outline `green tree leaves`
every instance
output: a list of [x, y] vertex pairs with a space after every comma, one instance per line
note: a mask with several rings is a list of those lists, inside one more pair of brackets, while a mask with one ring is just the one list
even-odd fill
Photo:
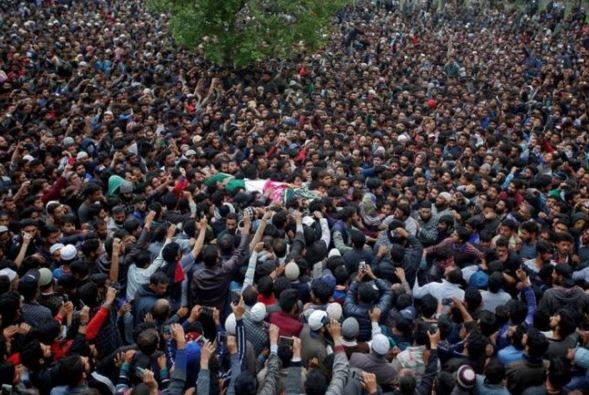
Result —
[[270, 57], [288, 57], [299, 49], [314, 50], [324, 43], [333, 24], [332, 17], [338, 11], [352, 0], [147, 0], [148, 9], [154, 12], [165, 12], [170, 14], [170, 30], [178, 43], [189, 48], [201, 47], [206, 59], [222, 66], [241, 68]]

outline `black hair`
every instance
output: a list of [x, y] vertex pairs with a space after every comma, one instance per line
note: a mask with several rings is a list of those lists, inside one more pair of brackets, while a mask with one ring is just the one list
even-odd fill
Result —
[[541, 358], [547, 351], [549, 346], [549, 342], [544, 334], [534, 328], [529, 328], [527, 332], [527, 340], [526, 344], [528, 356], [533, 359], [537, 359]]
[[333, 288], [324, 281], [320, 279], [316, 279], [312, 281], [311, 290], [314, 296], [319, 300], [321, 304], [325, 304], [329, 302], [330, 299], [333, 294]]
[[336, 280], [336, 284], [339, 285], [345, 285], [349, 277], [349, 273], [347, 269], [344, 265], [339, 265], [341, 266], [337, 266], [333, 271], [333, 274]]
[[522, 342], [523, 341], [523, 337], [526, 333], [526, 327], [523, 325], [518, 325], [515, 330], [512, 334], [510, 340], [511, 345], [518, 350], [524, 350], [524, 346]]
[[250, 307], [257, 303], [258, 293], [256, 289], [253, 285], [249, 285], [244, 289], [242, 293], [242, 297], [246, 306], [250, 306]]
[[176, 263], [177, 258], [180, 251], [180, 246], [177, 242], [172, 242], [165, 245], [162, 250], [162, 258], [168, 263]]
[[457, 225], [455, 228], [456, 234], [457, 232], [458, 237], [462, 243], [466, 242], [470, 239], [471, 235], [471, 233], [468, 229], [461, 225]]
[[142, 250], [135, 256], [134, 261], [133, 261], [138, 268], [145, 268], [150, 265], [151, 261], [152, 261], [151, 257], [151, 253], [147, 250]]
[[518, 325], [524, 322], [526, 316], [528, 311], [527, 306], [525, 303], [519, 300], [510, 300], [507, 304], [510, 319], [513, 325]]
[[521, 229], [526, 231], [531, 234], [538, 234], [539, 232], [539, 228], [538, 224], [534, 221], [527, 221], [522, 224], [521, 225]]
[[288, 368], [290, 364], [290, 362], [293, 356], [293, 351], [291, 347], [289, 346], [284, 345], [280, 344], [277, 351], [277, 354], [281, 362], [281, 365], [282, 369]]
[[157, 330], [153, 329], [154, 328], [150, 328], [142, 331], [138, 334], [137, 339], [137, 346], [140, 351], [146, 355], [149, 356], [153, 355], [157, 350], [159, 341]]
[[306, 380], [304, 385], [305, 389], [305, 393], [308, 395], [322, 395], [326, 393], [328, 385], [325, 375], [324, 375], [316, 369], [315, 369], [307, 374]]
[[297, 304], [298, 298], [298, 292], [294, 289], [288, 289], [283, 291], [280, 295], [279, 300], [279, 305], [282, 311], [289, 313], [292, 311], [293, 307]]
[[43, 352], [41, 346], [41, 344], [38, 339], [32, 339], [24, 344], [21, 350], [20, 355], [21, 363], [30, 370], [32, 371], [36, 370], [41, 367], [43, 358]]
[[464, 300], [467, 305], [469, 309], [469, 310], [474, 311], [480, 307], [482, 303], [482, 297], [481, 293], [478, 289], [473, 287], [470, 287], [466, 289], [464, 296]]
[[217, 246], [220, 251], [222, 255], [229, 255], [233, 252], [235, 244], [235, 237], [228, 233], [224, 233], [226, 234], [223, 234], [219, 237]]
[[508, 248], [509, 244], [509, 240], [507, 238], [503, 237], [500, 237], [496, 240], [495, 245], [497, 247]]
[[366, 238], [364, 234], [358, 231], [352, 230], [350, 233], [351, 241], [354, 248], [359, 249], [363, 248], [366, 242]]
[[482, 334], [489, 337], [499, 329], [499, 326], [495, 314], [491, 312], [486, 310], [482, 310], [479, 314], [478, 321], [479, 327]]
[[264, 276], [259, 279], [257, 284], [258, 286], [258, 292], [263, 295], [267, 297], [271, 296], [273, 292], [273, 280], [268, 276]]
[[484, 373], [486, 380], [489, 384], [497, 385], [501, 384], [505, 376], [505, 368], [501, 362], [496, 358], [492, 358], [487, 364], [484, 369]]
[[237, 378], [235, 384], [235, 395], [255, 395], [257, 391], [257, 381], [255, 375], [247, 371], [243, 371]]
[[539, 240], [536, 245], [536, 251], [538, 255], [541, 254], [548, 253], [552, 251], [552, 246], [547, 242], [543, 240]]
[[488, 288], [491, 293], [498, 293], [503, 287], [504, 283], [503, 274], [500, 272], [494, 272], [489, 276], [488, 283]]
[[284, 276], [277, 278], [274, 282], [273, 286], [274, 290], [274, 297], [279, 298], [282, 292], [287, 289], [290, 288], [290, 281], [285, 277]]
[[1, 275], [3, 276], [0, 276], [0, 294], [2, 294], [9, 291], [10, 289], [11, 283], [9, 277], [5, 275]]
[[552, 387], [557, 390], [561, 390], [568, 384], [571, 379], [571, 369], [570, 362], [564, 358], [560, 357], [555, 357], [550, 359], [549, 365], [547, 373], [548, 379]]
[[448, 394], [452, 393], [456, 383], [456, 381], [453, 374], [452, 374], [443, 370], [439, 372], [435, 385], [436, 393], [439, 394]]
[[415, 327], [414, 333], [413, 334], [413, 338], [416, 345], [421, 346], [429, 346], [429, 337], [427, 331], [428, 328], [426, 324], [422, 322], [419, 322]]
[[457, 268], [450, 271], [447, 276], [447, 279], [450, 283], [460, 285], [464, 283], [464, 279], [463, 279], [461, 270]]
[[80, 356], [76, 354], [65, 356], [60, 362], [59, 365], [59, 369], [60, 377], [64, 380], [67, 385], [71, 387], [75, 387], [81, 383], [84, 378], [85, 368], [84, 362]]
[[[92, 239], [88, 239], [83, 242], [80, 248], [84, 256], [88, 257], [91, 253], [96, 252], [100, 246], [100, 242], [99, 239], [93, 238]], [[111, 254], [112, 252], [112, 247], [111, 249]], [[108, 250], [107, 253], [109, 253]]]
[[162, 284], [168, 284], [169, 282], [168, 276], [164, 273], [159, 271], [154, 272], [150, 277], [150, 285], [157, 285], [155, 286]]
[[202, 252], [202, 256], [203, 262], [204, 263], [206, 267], [212, 267], [217, 263], [218, 257], [218, 251], [216, 246], [212, 245], [206, 245], [203, 250]]
[[415, 377], [413, 376], [403, 376], [399, 378], [399, 391], [401, 395], [411, 395], [415, 393], [415, 389], [417, 385], [417, 381]]
[[359, 284], [358, 289], [358, 298], [360, 302], [368, 304], [373, 304], [378, 300], [380, 292], [376, 286], [372, 281], [367, 282], [363, 282]]
[[436, 298], [430, 294], [426, 294], [420, 299], [418, 301], [417, 305], [421, 314], [425, 318], [430, 318], [437, 312], [438, 302]]
[[286, 256], [287, 250], [287, 244], [285, 240], [281, 238], [277, 238], [277, 239], [272, 240], [272, 249], [274, 252], [277, 258], [282, 258]]
[[23, 297], [26, 303], [32, 300], [36, 297], [38, 292], [38, 288], [36, 280], [31, 280], [25, 279], [27, 280], [20, 280], [18, 284], [18, 291]]
[[568, 309], [560, 309], [556, 312], [560, 317], [558, 326], [558, 330], [559, 336], [563, 339], [575, 332], [577, 327], [574, 315], [570, 313]]

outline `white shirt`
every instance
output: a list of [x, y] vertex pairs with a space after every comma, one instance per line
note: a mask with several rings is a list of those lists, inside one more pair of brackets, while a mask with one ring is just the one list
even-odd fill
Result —
[[127, 275], [126, 299], [128, 303], [133, 300], [136, 292], [143, 285], [148, 284], [151, 276], [154, 273], [161, 267], [163, 267], [166, 263], [162, 256], [163, 247], [171, 241], [166, 240], [155, 260], [150, 265], [145, 268], [138, 268], [134, 263], [129, 267]]
[[404, 222], [405, 228], [408, 233], [415, 237], [417, 235], [418, 227], [419, 226], [417, 221], [413, 218], [412, 217], [408, 217]]
[[458, 286], [460, 285], [453, 284], [444, 279], [440, 282], [432, 282], [420, 287], [416, 278], [412, 292], [414, 297], [419, 299], [428, 294], [432, 295], [434, 297], [441, 303], [443, 299], [451, 298], [456, 297], [461, 300], [465, 299], [464, 298], [464, 291]]

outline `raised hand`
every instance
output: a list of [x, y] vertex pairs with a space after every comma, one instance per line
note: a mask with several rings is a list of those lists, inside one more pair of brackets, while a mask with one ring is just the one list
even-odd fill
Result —
[[236, 354], [237, 352], [237, 344], [236, 337], [234, 336], [227, 336], [227, 349], [230, 354]]
[[236, 320], [240, 320], [243, 316], [245, 312], [245, 304], [243, 298], [244, 297], [240, 297], [239, 301], [237, 304], [231, 303], [231, 305], [234, 315], [235, 313]]
[[168, 240], [172, 240], [176, 233], [176, 231], [177, 229], [175, 224], [170, 224], [167, 230], [167, 234], [166, 236]]
[[279, 332], [279, 327], [273, 324], [270, 324], [269, 330], [269, 334], [270, 344], [272, 345], [276, 345], [278, 344]]
[[88, 306], [84, 306], [81, 310], [79, 316], [81, 325], [82, 324], [87, 324], [89, 320], [89, 312], [90, 310]]
[[216, 347], [215, 343], [212, 343], [208, 341], [201, 347], [201, 358], [200, 362], [201, 366], [201, 369], [208, 369], [209, 362], [212, 356], [214, 355]]
[[382, 313], [380, 309], [377, 307], [373, 307], [369, 312], [369, 316], [371, 320], [371, 322], [378, 322], [380, 321], [381, 313]]
[[108, 308], [110, 307], [115, 300], [116, 299], [117, 291], [116, 289], [112, 287], [108, 287], [105, 300], [104, 306]]
[[331, 336], [334, 341], [334, 342], [340, 340], [341, 338], [341, 324], [336, 320], [332, 318], [327, 326], [327, 329]]
[[198, 305], [195, 305], [192, 309], [190, 313], [190, 315], [187, 320], [188, 320], [189, 323], [193, 323], [193, 322], [197, 321], [200, 316], [202, 312], [202, 306]]
[[362, 385], [366, 392], [366, 393], [371, 394], [376, 393], [378, 389], [377, 386], [376, 378], [375, 374], [366, 372], [362, 372], [361, 377], [362, 381]]

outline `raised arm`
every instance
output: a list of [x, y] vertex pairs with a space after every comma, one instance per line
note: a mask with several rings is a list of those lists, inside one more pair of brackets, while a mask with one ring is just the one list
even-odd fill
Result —
[[[171, 380], [167, 390], [167, 394], [174, 395], [182, 395], [186, 381], [187, 367], [187, 357], [185, 349], [186, 347], [185, 333], [181, 324], [171, 324], [171, 330], [176, 343], [176, 354], [174, 362], [174, 370], [171, 376]], [[207, 345], [206, 343], [201, 349], [201, 356]]]
[[437, 376], [439, 372], [439, 359], [437, 351], [438, 344], [440, 340], [440, 333], [438, 329], [434, 332], [427, 332], [430, 340], [430, 351], [429, 356], [426, 367], [425, 372], [420, 382], [415, 391], [415, 395], [423, 395], [430, 394], [433, 386], [434, 381]]
[[20, 268], [21, 265], [24, 260], [27, 251], [31, 241], [33, 237], [31, 233], [23, 232], [22, 239], [22, 243], [18, 254], [14, 262], [17, 268]]
[[215, 344], [207, 341], [201, 349], [200, 370], [198, 374], [196, 386], [197, 394], [209, 394], [210, 386], [210, 378], [209, 363], [210, 359], [215, 353]]
[[207, 225], [207, 221], [206, 216], [203, 216], [199, 223], [200, 228], [198, 237], [191, 252], [191, 255], [195, 261], [202, 250], [202, 249], [204, 245], [205, 236], [206, 236]]
[[348, 377], [349, 369], [349, 363], [342, 343], [341, 332], [341, 326], [339, 322], [333, 319], [332, 319], [327, 328], [334, 342], [334, 347], [335, 355], [332, 372], [332, 378], [325, 395], [338, 395], [344, 393], [344, 387]]
[[290, 362], [286, 379], [285, 386], [285, 390], [287, 395], [299, 395], [302, 382], [302, 376], [301, 378], [302, 371], [301, 348], [301, 340], [297, 337], [293, 337], [293, 355]]
[[242, 296], [237, 304], [231, 303], [231, 304], [236, 321], [236, 334], [238, 351], [239, 359], [242, 366], [245, 359], [246, 345], [245, 330], [243, 322], [243, 316], [245, 312], [245, 305], [244, 301]]
[[268, 222], [271, 218], [273, 213], [269, 210], [267, 210], [264, 214], [253, 238], [249, 245], [249, 250], [253, 250], [256, 245], [262, 240], [264, 233], [266, 227]]
[[446, 238], [438, 244], [433, 246], [428, 247], [423, 250], [423, 252], [425, 255], [438, 252], [451, 245], [454, 239], [450, 238]]
[[166, 238], [163, 246], [155, 260], [145, 269], [144, 273], [147, 277], [154, 273], [161, 267], [165, 264], [165, 260], [164, 260], [162, 255], [163, 249], [167, 244], [171, 243], [176, 231], [176, 226], [172, 223], [168, 228]]
[[241, 231], [241, 238], [240, 243], [238, 247], [233, 254], [223, 265], [224, 270], [229, 271], [233, 271], [237, 266], [242, 255], [246, 252], [248, 245], [247, 241], [251, 227], [251, 220], [250, 215], [246, 213], [243, 220], [244, 222], [244, 226]]
[[525, 320], [526, 324], [533, 325], [534, 315], [537, 309], [537, 304], [535, 294], [532, 287], [528, 276], [524, 270], [520, 268], [521, 269], [517, 269], [516, 274], [523, 286], [522, 291], [527, 307], [527, 314]]
[[288, 260], [295, 260], [299, 256], [300, 256], [305, 245], [305, 241], [303, 233], [302, 217], [302, 213], [300, 211], [296, 211], [294, 214], [296, 225], [296, 229], [295, 238], [292, 245]]
[[325, 219], [320, 211], [316, 211], [315, 210], [314, 215], [319, 221], [321, 228], [321, 234], [322, 232], [321, 238], [325, 243], [328, 249], [331, 241], [331, 235], [328, 222], [327, 219]]
[[279, 360], [277, 353], [278, 348], [279, 328], [272, 323], [269, 330], [270, 344], [270, 354], [267, 367], [267, 373], [261, 388], [258, 394], [261, 395], [272, 395], [278, 393], [278, 388], [280, 384], [279, 377], [280, 372], [279, 371], [280, 367]]
[[262, 250], [264, 246], [264, 242], [260, 242], [255, 245], [255, 247], [250, 256], [248, 264], [242, 289], [242, 291], [249, 286], [253, 284], [258, 256]]
[[109, 272], [109, 279], [112, 285], [118, 281], [119, 274], [120, 260], [120, 254], [122, 247], [122, 241], [118, 238], [113, 239], [112, 247], [111, 264]]

